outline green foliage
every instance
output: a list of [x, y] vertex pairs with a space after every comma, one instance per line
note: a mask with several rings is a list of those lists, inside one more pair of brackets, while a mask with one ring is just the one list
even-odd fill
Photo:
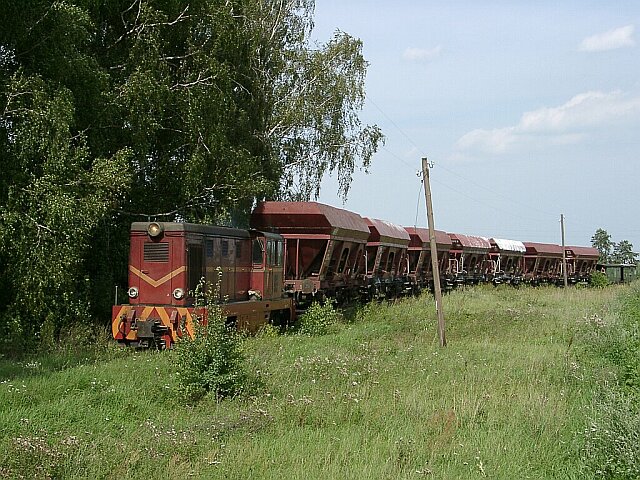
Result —
[[323, 303], [313, 302], [305, 312], [301, 316], [299, 320], [298, 333], [302, 335], [313, 336], [325, 335], [332, 332], [341, 319], [341, 313], [337, 311], [332, 303], [328, 301]]
[[585, 329], [588, 333], [587, 349], [595, 354], [595, 362], [612, 372], [613, 376], [609, 375], [601, 379], [593, 405], [589, 424], [585, 430], [585, 439], [584, 460], [588, 468], [597, 478], [638, 478], [640, 473], [640, 356], [640, 289], [637, 285], [620, 298], [617, 315], [612, 315], [606, 319], [596, 316], [589, 318]]
[[607, 233], [607, 231], [599, 227], [594, 234], [591, 239], [591, 243], [593, 247], [599, 250], [600, 254], [599, 263], [609, 263], [611, 260], [611, 252], [614, 244], [611, 239], [611, 235]]
[[[270, 129], [278, 134], [269, 139], [279, 153], [284, 170], [284, 196], [299, 200], [306, 200], [318, 197], [322, 178], [327, 173], [337, 171], [340, 193], [346, 199], [353, 172], [361, 159], [362, 168], [367, 169], [373, 155], [385, 140], [378, 126], [363, 126], [357, 115], [364, 102], [364, 82], [367, 64], [362, 54], [362, 42], [338, 30], [330, 41], [316, 49], [309, 48], [306, 39], [287, 52], [283, 62], [282, 80], [275, 86], [276, 95], [286, 101], [276, 103]], [[311, 152], [313, 160], [307, 158]]]
[[588, 467], [596, 478], [611, 479], [625, 479], [640, 478], [640, 408], [627, 396], [614, 391], [606, 391], [601, 393], [601, 397], [596, 400], [594, 407], [594, 415], [590, 423], [585, 430], [585, 443], [583, 458]]
[[[213, 394], [217, 400], [246, 392], [251, 383], [245, 367], [245, 361], [241, 346], [241, 339], [234, 326], [226, 326], [226, 318], [216, 300], [218, 296], [213, 288], [201, 282], [195, 295], [201, 302], [201, 318], [195, 321], [195, 333], [193, 339], [185, 338], [178, 342], [175, 348], [178, 384], [178, 391], [190, 401], [196, 401], [208, 394]], [[203, 322], [203, 314], [206, 318]]]
[[323, 174], [337, 170], [342, 193], [346, 194], [354, 167], [367, 167], [382, 138], [379, 128], [361, 125], [358, 116], [364, 97], [365, 62], [360, 41], [340, 32], [318, 50], [310, 45], [314, 0], [256, 1], [249, 0], [177, 2], [173, 0], [146, 2], [41, 1], [0, 3], [0, 161], [4, 168], [0, 181], [0, 288], [7, 294], [0, 297], [0, 337], [36, 344], [44, 333], [54, 343], [65, 325], [90, 318], [108, 319], [114, 284], [126, 288], [127, 232], [130, 221], [148, 217], [222, 223], [245, 221], [254, 199], [317, 195]]
[[623, 240], [617, 243], [613, 242], [610, 235], [604, 229], [598, 228], [591, 239], [592, 246], [598, 249], [600, 253], [599, 263], [611, 263], [634, 264], [637, 262], [638, 253], [633, 252], [633, 245], [627, 240]]
[[124, 349], [97, 357], [81, 353], [51, 362], [51, 353], [20, 362], [0, 359], [0, 413], [0, 475], [9, 478], [299, 478], [372, 478], [519, 479], [594, 478], [595, 473], [583, 470], [580, 448], [593, 391], [589, 367], [580, 358], [575, 367], [570, 360], [577, 342], [568, 348], [578, 321], [615, 310], [609, 302], [619, 289], [496, 289], [490, 288], [459, 289], [444, 297], [448, 347], [439, 349], [433, 299], [430, 295], [364, 307], [355, 322], [329, 336], [305, 337], [247, 338], [243, 344], [248, 370], [260, 372], [266, 386], [259, 394], [217, 402], [212, 394], [192, 405], [176, 395], [175, 354]]
[[83, 134], [70, 139], [73, 109], [68, 90], [61, 88], [52, 89], [38, 77], [27, 78], [18, 73], [10, 81], [8, 96], [11, 109], [5, 112], [5, 120], [11, 123], [13, 134], [25, 141], [9, 144], [8, 151], [21, 175], [15, 175], [7, 189], [6, 202], [0, 209], [0, 251], [5, 260], [1, 272], [10, 286], [0, 315], [4, 318], [2, 337], [10, 342], [36, 342], [42, 325], [46, 325], [47, 342], [55, 340], [62, 327], [74, 322], [87, 321], [91, 316], [91, 281], [87, 274], [94, 240], [104, 232], [101, 228], [109, 221], [113, 207], [122, 201], [128, 190], [128, 150], [124, 149], [108, 159], [89, 158]]
[[598, 288], [602, 288], [606, 287], [610, 283], [608, 278], [606, 274], [598, 271], [595, 271], [591, 273], [589, 282], [590, 286]]
[[640, 355], [637, 355], [640, 351], [640, 286], [634, 285], [630, 293], [622, 299], [619, 320], [611, 323], [604, 333], [604, 341], [601, 347], [603, 354], [610, 359], [619, 369], [620, 387], [640, 401]]
[[266, 323], [260, 327], [257, 333], [256, 332], [256, 337], [261, 338], [275, 338], [280, 336], [280, 328], [272, 324]]
[[614, 262], [624, 264], [636, 264], [638, 255], [638, 253], [633, 252], [633, 245], [627, 240], [623, 240], [613, 245], [615, 246], [613, 248], [612, 261]]

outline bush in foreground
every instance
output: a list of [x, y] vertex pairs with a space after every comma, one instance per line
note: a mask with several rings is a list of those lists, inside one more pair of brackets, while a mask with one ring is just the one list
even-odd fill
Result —
[[313, 302], [303, 315], [300, 317], [298, 331], [302, 335], [315, 336], [329, 334], [340, 320], [341, 315], [330, 301], [323, 304], [317, 302]]
[[188, 399], [192, 401], [198, 400], [208, 394], [213, 394], [218, 399], [231, 396], [235, 396], [243, 392], [248, 388], [250, 380], [246, 370], [244, 357], [241, 344], [242, 339], [235, 329], [226, 325], [226, 318], [223, 314], [221, 308], [214, 300], [217, 296], [212, 288], [208, 285], [206, 297], [200, 293], [205, 290], [202, 282], [195, 297], [201, 299], [200, 304], [207, 309], [207, 320], [205, 324], [199, 320], [195, 320], [195, 335], [193, 339], [186, 338], [177, 343], [175, 352], [177, 359], [176, 363], [178, 371], [178, 391]]
[[599, 288], [603, 288], [609, 285], [609, 280], [606, 274], [601, 272], [596, 272], [591, 273], [589, 284], [593, 287]]

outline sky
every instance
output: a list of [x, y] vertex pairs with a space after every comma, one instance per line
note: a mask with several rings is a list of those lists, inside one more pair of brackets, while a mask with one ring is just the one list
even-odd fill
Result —
[[364, 124], [378, 124], [387, 140], [375, 155], [368, 174], [357, 170], [345, 204], [337, 194], [337, 179], [326, 177], [318, 201], [405, 226], [427, 226], [424, 194], [418, 173], [423, 156], [433, 163], [430, 175], [436, 229], [471, 235], [561, 244], [560, 214], [565, 214], [566, 245], [589, 245], [596, 228], [605, 228], [615, 242], [629, 239], [640, 252], [640, 3], [636, 0], [565, 0], [561, 1], [475, 0], [424, 1], [316, 0], [314, 40], [325, 43], [338, 29], [362, 40], [364, 55], [369, 64], [366, 82], [366, 101], [360, 117]]

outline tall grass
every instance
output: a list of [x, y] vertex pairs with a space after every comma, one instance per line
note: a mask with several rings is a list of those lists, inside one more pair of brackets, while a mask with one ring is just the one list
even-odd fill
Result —
[[588, 430], [601, 379], [610, 377], [589, 348], [585, 326], [594, 318], [609, 318], [615, 296], [625, 288], [589, 289], [515, 289], [503, 286], [458, 290], [444, 298], [448, 348], [439, 348], [433, 300], [428, 296], [387, 304], [369, 304], [322, 336], [267, 335], [246, 339], [242, 347], [250, 369], [265, 385], [257, 394], [218, 402], [208, 397], [194, 405], [186, 405], [178, 394], [174, 351], [162, 353], [125, 351], [45, 370], [43, 358], [17, 364], [0, 360], [0, 477], [129, 478], [354, 478], [587, 478], [598, 474], [590, 467]]
[[586, 443], [583, 455], [588, 471], [598, 478], [640, 478], [640, 285], [635, 284], [633, 288], [621, 295], [613, 312], [603, 316], [594, 315], [587, 318], [580, 333], [584, 350], [583, 356], [592, 362], [591, 370], [597, 375], [597, 387], [589, 415], [589, 422], [584, 432]]

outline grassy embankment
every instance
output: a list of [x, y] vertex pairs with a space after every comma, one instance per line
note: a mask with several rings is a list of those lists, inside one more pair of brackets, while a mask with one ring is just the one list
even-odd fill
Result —
[[600, 324], [614, 318], [615, 298], [629, 287], [601, 289], [511, 288], [486, 287], [454, 292], [444, 299], [449, 347], [442, 349], [438, 346], [433, 305], [427, 298], [409, 299], [393, 305], [369, 305], [350, 323], [338, 326], [333, 334], [318, 337], [290, 336], [251, 338], [244, 343], [249, 364], [262, 380], [264, 389], [249, 398], [221, 401], [206, 399], [190, 407], [177, 395], [172, 353], [122, 351], [107, 343], [81, 353], [65, 351], [19, 362], [0, 360], [0, 477], [109, 478], [271, 478], [275, 479], [404, 478], [589, 478], [594, 471], [584, 466], [589, 439], [596, 387], [611, 376], [594, 351], [583, 344]]

